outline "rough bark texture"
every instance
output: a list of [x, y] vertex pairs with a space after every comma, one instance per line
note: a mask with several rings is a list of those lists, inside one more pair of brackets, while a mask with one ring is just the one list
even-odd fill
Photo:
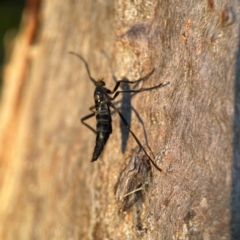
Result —
[[[239, 1], [215, 0], [198, 1], [178, 0], [127, 1], [60, 0], [56, 1], [42, 1], [39, 7], [37, 1], [33, 1], [29, 11], [25, 12], [25, 21], [16, 43], [11, 61], [6, 68], [1, 110], [0, 169], [0, 239], [7, 239], [157, 239], [231, 239], [238, 239], [240, 235], [239, 207], [240, 203], [240, 156], [239, 150], [240, 126], [240, 113]], [[95, 140], [94, 134], [79, 123], [79, 119], [89, 113], [88, 108], [93, 105], [94, 86], [88, 78], [83, 63], [73, 56], [69, 55], [68, 51], [79, 53], [88, 61], [92, 76], [96, 78], [104, 78], [110, 90], [114, 85], [109, 64], [101, 50], [105, 51], [110, 59], [114, 74], [119, 79], [125, 77], [132, 80], [145, 75], [155, 68], [154, 74], [142, 85], [146, 87], [169, 81], [171, 85], [149, 92], [140, 93], [127, 102], [121, 101], [123, 113], [131, 124], [132, 129], [144, 145], [148, 144], [155, 155], [155, 162], [163, 169], [161, 173], [152, 167], [152, 177], [147, 190], [142, 190], [141, 211], [134, 212], [134, 206], [126, 212], [120, 211], [114, 195], [114, 186], [132, 151], [137, 145], [133, 138], [125, 133], [119, 125], [119, 116], [113, 113], [113, 132], [100, 159], [96, 162], [90, 163]], [[133, 218], [137, 214], [142, 214], [139, 218], [144, 231], [135, 228]], [[89, 123], [96, 124], [93, 118]], [[130, 114], [131, 107], [136, 110]]]

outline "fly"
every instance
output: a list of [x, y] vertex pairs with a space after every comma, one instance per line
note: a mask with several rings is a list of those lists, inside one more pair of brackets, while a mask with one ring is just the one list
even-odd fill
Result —
[[[133, 133], [124, 117], [117, 107], [116, 108], [112, 102], [119, 94], [125, 92], [129, 93], [133, 92], [136, 93], [150, 90], [165, 86], [162, 83], [153, 87], [146, 88], [142, 88], [138, 90], [123, 90], [117, 91], [121, 83], [127, 83], [131, 84], [138, 83], [147, 79], [152, 75], [155, 69], [154, 69], [144, 77], [134, 81], [124, 80], [118, 80], [113, 90], [109, 90], [109, 89], [105, 87], [105, 82], [101, 79], [97, 81], [91, 76], [89, 68], [87, 63], [85, 59], [80, 55], [73, 52], [69, 52], [82, 60], [85, 65], [89, 79], [92, 81], [95, 86], [94, 97], [95, 105], [89, 108], [92, 113], [82, 118], [81, 121], [83, 124], [96, 134], [96, 142], [92, 158], [92, 162], [97, 160], [102, 152], [105, 145], [109, 137], [112, 132], [112, 122], [110, 110], [110, 107], [114, 109], [119, 115], [125, 126], [134, 138], [137, 143], [157, 170], [162, 171], [151, 158], [146, 151], [134, 133]], [[84, 121], [94, 116], [96, 116], [97, 125], [95, 130]], [[111, 98], [111, 94], [114, 94]]]

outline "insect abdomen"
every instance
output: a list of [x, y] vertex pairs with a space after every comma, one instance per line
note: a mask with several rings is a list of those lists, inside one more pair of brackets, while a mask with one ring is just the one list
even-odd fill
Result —
[[109, 136], [112, 132], [111, 117], [109, 109], [110, 108], [106, 105], [108, 104], [99, 104], [96, 108], [97, 129], [96, 131], [97, 131], [96, 143], [93, 154], [92, 161], [96, 161], [100, 155], [109, 137]]

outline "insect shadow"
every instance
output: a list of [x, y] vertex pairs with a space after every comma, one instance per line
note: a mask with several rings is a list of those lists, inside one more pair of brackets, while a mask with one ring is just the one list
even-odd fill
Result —
[[[131, 125], [132, 111], [134, 112], [138, 120], [142, 126], [143, 131], [146, 144], [146, 145], [153, 155], [154, 155], [148, 143], [147, 133], [146, 132], [143, 120], [142, 119], [135, 108], [132, 106], [131, 102], [132, 98], [137, 94], [135, 93], [129, 94], [129, 90], [134, 89], [139, 85], [139, 82], [135, 84], [132, 88], [130, 88], [130, 84], [128, 82], [124, 82], [121, 87], [123, 91], [122, 98], [122, 99], [118, 101], [113, 103], [115, 105], [120, 104], [120, 108], [119, 108], [121, 112], [124, 116], [130, 127]], [[121, 137], [122, 141], [121, 148], [122, 153], [124, 153], [126, 149], [127, 141], [129, 137], [129, 132], [127, 128], [125, 126], [121, 120], [120, 123]], [[106, 58], [111, 72], [112, 78], [115, 82], [116, 83], [117, 83], [117, 79], [114, 73], [109, 56], [106, 52], [102, 50], [101, 52], [105, 57]], [[129, 81], [129, 79], [125, 77], [124, 80]], [[112, 114], [116, 113], [114, 111]]]
[[[96, 142], [95, 147], [93, 152], [92, 161], [96, 161], [99, 157], [102, 152], [105, 145], [109, 137], [112, 132], [112, 121], [111, 117], [110, 108], [114, 109], [118, 114], [125, 126], [131, 134], [137, 143], [140, 148], [147, 156], [149, 160], [154, 166], [154, 167], [160, 171], [162, 171], [151, 158], [146, 151], [137, 137], [132, 131], [129, 126], [126, 120], [120, 111], [112, 102], [120, 93], [126, 92], [130, 93], [134, 92], [137, 93], [147, 91], [165, 86], [161, 83], [157, 86], [146, 88], [142, 88], [138, 90], [118, 90], [121, 83], [129, 83], [131, 84], [138, 83], [147, 79], [152, 75], [155, 69], [154, 69], [144, 77], [134, 81], [130, 81], [122, 79], [123, 80], [117, 80], [115, 87], [111, 90], [105, 87], [105, 83], [102, 78], [97, 81], [91, 76], [89, 68], [87, 63], [85, 59], [80, 55], [73, 52], [69, 53], [79, 57], [85, 65], [89, 78], [95, 86], [94, 97], [95, 105], [90, 107], [89, 109], [92, 113], [82, 118], [81, 122], [93, 132], [96, 134]], [[96, 130], [89, 125], [85, 121], [90, 118], [96, 116], [97, 123]], [[113, 97], [110, 96], [113, 94]]]

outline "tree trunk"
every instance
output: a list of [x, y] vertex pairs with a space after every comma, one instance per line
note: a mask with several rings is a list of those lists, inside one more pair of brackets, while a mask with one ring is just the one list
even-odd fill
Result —
[[[240, 156], [239, 148], [240, 130], [240, 96], [239, 16], [240, 6], [238, 0], [174, 1], [159, 0], [145, 1], [112, 1], [76, 0], [41, 1], [36, 0], [28, 2], [21, 31], [17, 39], [11, 60], [5, 68], [0, 125], [0, 165], [0, 239], [156, 239], [239, 239], [240, 230]], [[80, 54], [87, 60], [92, 77], [99, 79], [104, 78], [107, 88], [114, 89], [113, 73], [119, 79], [135, 80], [146, 75], [155, 68], [154, 73], [137, 88], [148, 87], [170, 82], [161, 88], [123, 97], [117, 104], [137, 137], [162, 172], [151, 166], [151, 173], [143, 163], [148, 161], [142, 151], [135, 151], [137, 144], [133, 137], [123, 129], [118, 113], [112, 114], [113, 133], [110, 137], [99, 160], [94, 163], [90, 162], [95, 143], [95, 135], [78, 120], [91, 112], [88, 108], [94, 104], [93, 94], [94, 86], [89, 79], [83, 62], [68, 52]], [[127, 183], [130, 177], [133, 192], [125, 191], [119, 182]], [[127, 197], [133, 200], [125, 210], [121, 206]], [[95, 118], [87, 122], [95, 128]], [[131, 175], [132, 163], [135, 176]], [[122, 199], [117, 198], [120, 191]]]

